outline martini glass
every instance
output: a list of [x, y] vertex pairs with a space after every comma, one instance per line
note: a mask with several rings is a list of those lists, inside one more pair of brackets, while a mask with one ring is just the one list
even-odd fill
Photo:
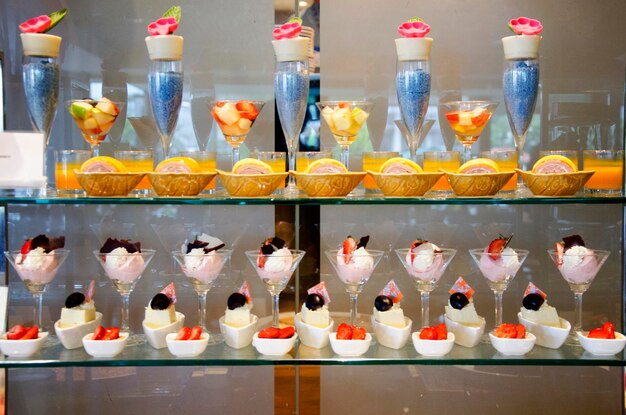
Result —
[[489, 253], [483, 248], [477, 249], [470, 249], [469, 253], [478, 266], [482, 274], [487, 280], [488, 285], [494, 294], [495, 298], [495, 327], [501, 326], [503, 320], [502, 313], [502, 297], [510, 282], [515, 276], [522, 264], [529, 254], [528, 250], [510, 248], [514, 251], [512, 252], [508, 251], [499, 253]]
[[[219, 250], [200, 254], [184, 253], [180, 251], [173, 251], [172, 255], [180, 266], [184, 274], [190, 281], [198, 296], [199, 303], [198, 310], [198, 324], [202, 327], [204, 331], [208, 332], [206, 322], [206, 302], [207, 294], [213, 286], [221, 271], [232, 255], [232, 250], [228, 249], [221, 249]], [[210, 338], [215, 336], [215, 334], [210, 334]]]
[[[119, 109], [122, 104], [117, 102], [110, 102], [110, 101], [106, 103], [105, 111], [101, 110], [104, 101], [100, 101], [88, 99], [82, 99], [80, 100], [74, 100], [66, 101], [66, 107], [80, 130], [85, 140], [90, 145], [93, 157], [99, 157], [99, 145], [105, 140], [108, 133], [115, 122], [119, 114]], [[110, 103], [116, 108], [109, 107]]]
[[[309, 81], [308, 60], [296, 61], [277, 61], [274, 81], [276, 104], [280, 121], [287, 147], [288, 152], [289, 170], [296, 171], [296, 151], [306, 111], [309, 93]], [[284, 192], [286, 196], [296, 196], [299, 192], [293, 175], [289, 175], [288, 184]]]
[[168, 159], [172, 136], [176, 126], [182, 102], [183, 94], [183, 83], [184, 77], [182, 65], [182, 60], [165, 60], [155, 59], [150, 62], [148, 77], [148, 83], [150, 100], [153, 116], [159, 133], [163, 151], [164, 159]]
[[406, 141], [409, 148], [410, 159], [414, 162], [417, 162], [417, 150], [423, 141], [430, 131], [435, 121], [433, 120], [424, 120], [418, 132], [414, 135], [411, 134], [403, 120], [394, 120], [395, 124], [401, 132]]
[[27, 254], [28, 260], [24, 261], [20, 251], [6, 251], [5, 256], [9, 261], [11, 265], [35, 300], [34, 317], [34, 324], [38, 325], [40, 331], [45, 331], [42, 319], [42, 306], [43, 294], [47, 286], [55, 277], [59, 269], [67, 257], [70, 251], [66, 249], [55, 249], [48, 253], [38, 254], [32, 251]]
[[316, 104], [320, 110], [322, 117], [330, 129], [335, 139], [341, 148], [341, 162], [349, 170], [349, 147], [355, 140], [362, 127], [365, 123], [374, 104], [367, 101], [321, 101]]
[[[278, 251], [268, 255], [261, 253], [260, 250], [251, 250], [245, 252], [246, 256], [271, 295], [272, 299], [272, 327], [279, 327], [279, 296], [286, 286], [291, 277], [304, 255], [306, 251], [290, 249], [288, 254], [281, 255]], [[277, 264], [283, 267], [275, 271], [270, 271], [259, 267], [259, 262], [264, 260], [266, 264], [270, 261], [270, 258], [276, 261]]]
[[[221, 100], [210, 102], [211, 113], [223, 134], [226, 141], [232, 148], [232, 163], [233, 165], [239, 161], [239, 148], [245, 141], [251, 129], [264, 105], [264, 101], [234, 100]], [[256, 109], [249, 112], [247, 104], [253, 105]], [[240, 103], [246, 103], [245, 107]]]
[[464, 163], [471, 159], [471, 145], [476, 142], [499, 103], [487, 101], [452, 101], [439, 104], [458, 140], [464, 147]]
[[439, 252], [437, 252], [432, 255], [432, 251], [419, 251], [410, 253], [411, 248], [399, 249], [395, 251], [407, 272], [412, 277], [416, 287], [421, 297], [421, 305], [422, 327], [429, 327], [429, 298], [430, 294], [436, 287], [438, 282], [444, 273], [447, 267], [455, 255], [457, 251], [453, 249], [439, 248]]
[[570, 287], [570, 290], [574, 293], [575, 307], [575, 322], [571, 333], [575, 339], [576, 332], [582, 330], [582, 301], [583, 295], [587, 290], [595, 278], [598, 272], [608, 258], [610, 252], [601, 250], [588, 250], [587, 254], [581, 255], [565, 255], [557, 253], [555, 250], [551, 249], [548, 253], [559, 271]]
[[[102, 253], [95, 249], [93, 253], [104, 270], [107, 276], [112, 282], [116, 290], [122, 296], [122, 304], [120, 330], [124, 332], [131, 332], [129, 324], [129, 297], [139, 279], [150, 261], [153, 257], [156, 251], [151, 249], [143, 249], [141, 252], [116, 254], [112, 253]], [[136, 345], [144, 342], [137, 334], [129, 337], [130, 344]]]
[[[357, 315], [357, 306], [358, 296], [371, 276], [376, 266], [384, 254], [384, 251], [376, 250], [367, 250], [366, 252], [359, 254], [352, 253], [348, 259], [342, 250], [328, 250], [324, 252], [333, 266], [339, 278], [343, 282], [351, 300], [350, 325], [357, 325], [358, 320]], [[348, 262], [346, 265], [346, 258]]]

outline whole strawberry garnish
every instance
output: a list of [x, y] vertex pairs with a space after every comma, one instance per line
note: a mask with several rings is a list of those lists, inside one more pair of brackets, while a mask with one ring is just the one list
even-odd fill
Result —
[[499, 238], [492, 240], [488, 246], [487, 251], [490, 255], [488, 256], [493, 260], [497, 260], [500, 256], [499, 254], [507, 247], [509, 243], [513, 236], [505, 237], [500, 234]]
[[357, 248], [357, 243], [355, 239], [351, 236], [349, 236], [344, 240], [343, 245], [342, 252], [344, 256], [344, 261], [347, 265], [350, 261], [352, 252], [354, 252]]

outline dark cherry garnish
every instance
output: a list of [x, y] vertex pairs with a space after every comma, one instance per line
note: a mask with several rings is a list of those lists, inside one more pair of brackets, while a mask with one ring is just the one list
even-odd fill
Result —
[[466, 295], [462, 293], [456, 292], [452, 294], [451, 295], [449, 299], [450, 305], [455, 309], [460, 310], [470, 303]]
[[247, 302], [247, 301], [246, 297], [242, 294], [238, 292], [235, 292], [229, 296], [227, 302], [227, 306], [229, 310], [233, 310], [237, 308], [243, 307]]
[[100, 249], [99, 253], [108, 253], [112, 252], [115, 248], [125, 248], [129, 254], [130, 253], [141, 252], [141, 243], [139, 242], [132, 243], [128, 240], [120, 240], [113, 238], [108, 238], [104, 244]]
[[536, 293], [530, 293], [523, 298], [523, 306], [527, 309], [536, 311], [540, 309], [545, 300], [542, 296]]
[[84, 294], [79, 292], [74, 292], [67, 297], [65, 303], [65, 307], [68, 308], [72, 308], [76, 307], [80, 305], [84, 302], [86, 298]]
[[171, 302], [170, 298], [166, 295], [162, 293], [157, 293], [153, 298], [150, 303], [150, 305], [151, 309], [156, 310], [165, 310], [169, 307]]
[[391, 297], [383, 295], [380, 295], [375, 298], [375, 304], [374, 304], [376, 309], [381, 312], [387, 311], [393, 307], [393, 301]]
[[323, 307], [325, 303], [323, 297], [315, 293], [311, 293], [313, 294], [308, 294], [308, 295], [305, 302], [305, 306], [310, 310], [314, 311]]

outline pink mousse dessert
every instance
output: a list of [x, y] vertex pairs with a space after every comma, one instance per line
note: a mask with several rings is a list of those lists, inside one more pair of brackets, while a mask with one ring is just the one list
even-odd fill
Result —
[[362, 279], [369, 276], [373, 272], [374, 264], [374, 260], [371, 254], [366, 250], [366, 246], [369, 241], [369, 236], [364, 236], [357, 242], [353, 237], [349, 236], [344, 240], [342, 249], [337, 252], [337, 263], [336, 268], [339, 278], [346, 284], [360, 284]]
[[291, 277], [291, 270], [293, 263], [293, 256], [291, 252], [287, 247], [286, 242], [280, 238], [276, 237], [266, 239], [263, 244], [260, 250], [260, 254], [257, 259], [257, 270], [258, 274], [263, 280], [278, 281]]
[[105, 254], [103, 264], [106, 273], [109, 278], [113, 280], [117, 280], [123, 283], [131, 283], [140, 276], [144, 269], [144, 259], [141, 253], [141, 242], [132, 243], [127, 240], [120, 240], [108, 238], [104, 245], [99, 250], [100, 254]]
[[556, 243], [557, 261], [557, 267], [565, 279], [570, 282], [582, 284], [587, 283], [594, 279], [598, 268], [598, 262], [593, 250], [586, 248], [583, 240], [580, 235], [572, 235], [564, 238], [561, 242]]
[[21, 252], [15, 257], [15, 268], [20, 277], [23, 281], [30, 281], [36, 284], [48, 284], [54, 279], [58, 266], [58, 261], [53, 250], [63, 248], [65, 241], [64, 236], [50, 238], [43, 234], [30, 239], [27, 239], [21, 248]]
[[484, 253], [489, 255], [481, 255], [479, 266], [484, 277], [491, 281], [496, 282], [502, 281], [508, 277], [515, 275], [521, 264], [518, 256], [514, 249], [507, 247], [513, 235], [507, 237], [500, 237], [492, 241], [487, 248], [485, 248]]
[[441, 248], [425, 240], [417, 239], [411, 244], [411, 248], [407, 253], [406, 258], [406, 262], [409, 267], [409, 271], [412, 276], [422, 281], [430, 281], [437, 280], [443, 274], [441, 270], [444, 265]]
[[203, 233], [192, 242], [183, 244], [182, 249], [184, 256], [184, 271], [186, 276], [195, 279], [204, 283], [209, 283], [216, 279], [224, 266], [227, 257], [218, 254], [218, 251], [226, 245], [219, 239]]

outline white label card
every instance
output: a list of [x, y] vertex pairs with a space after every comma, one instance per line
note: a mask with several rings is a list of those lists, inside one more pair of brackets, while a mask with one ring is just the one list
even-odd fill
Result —
[[7, 187], [12, 185], [17, 186], [27, 186], [36, 185], [44, 179], [44, 138], [43, 134], [30, 132], [0, 132], [0, 186]]

